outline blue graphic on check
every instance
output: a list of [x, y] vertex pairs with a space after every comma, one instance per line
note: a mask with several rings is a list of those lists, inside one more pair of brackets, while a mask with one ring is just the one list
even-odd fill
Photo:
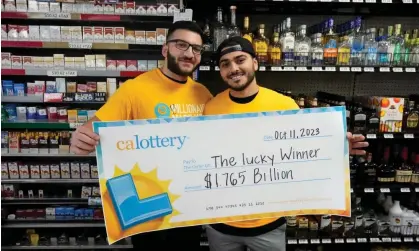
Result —
[[131, 174], [125, 174], [108, 180], [107, 179], [106, 185], [113, 204], [114, 209], [119, 220], [122, 230], [125, 230], [129, 228], [157, 218], [163, 217], [172, 213], [173, 211], [171, 203], [168, 194], [164, 193], [142, 199], [140, 199], [138, 194]]

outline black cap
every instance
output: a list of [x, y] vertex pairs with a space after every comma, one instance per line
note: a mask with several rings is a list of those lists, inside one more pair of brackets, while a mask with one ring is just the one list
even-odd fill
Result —
[[234, 36], [227, 39], [222, 42], [217, 49], [216, 56], [216, 61], [218, 66], [219, 64], [220, 59], [223, 55], [236, 51], [242, 51], [248, 53], [253, 57], [257, 56], [252, 45], [250, 41], [242, 37], [238, 36]]

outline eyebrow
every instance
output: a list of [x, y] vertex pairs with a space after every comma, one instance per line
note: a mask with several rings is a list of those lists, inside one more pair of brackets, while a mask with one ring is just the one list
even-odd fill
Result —
[[[233, 58], [233, 60], [235, 60], [241, 57], [246, 57], [246, 55], [242, 55], [244, 54], [240, 55], [239, 55]], [[227, 59], [224, 59], [219, 62], [221, 63], [231, 61]]]

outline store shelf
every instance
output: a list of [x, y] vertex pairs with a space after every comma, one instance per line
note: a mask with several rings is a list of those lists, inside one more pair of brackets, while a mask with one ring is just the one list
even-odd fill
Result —
[[2, 183], [5, 184], [26, 184], [24, 183], [31, 184], [35, 183], [52, 184], [97, 184], [99, 183], [98, 179], [2, 179]]
[[53, 204], [68, 205], [87, 205], [88, 203], [88, 199], [86, 198], [5, 198], [1, 200], [2, 204], [7, 205], [49, 205]]
[[360, 187], [355, 185], [352, 189], [351, 187], [351, 192], [370, 194], [379, 193], [390, 193], [388, 194], [397, 193], [419, 193], [419, 184], [412, 184], [408, 183], [404, 184], [400, 183], [392, 183], [388, 184], [376, 184], [372, 186], [364, 186]]
[[[313, 3], [311, 2], [320, 3], [339, 3], [343, 4], [347, 3], [366, 4], [413, 4], [418, 3], [419, 5], [419, 0], [245, 0], [241, 2], [245, 2], [275, 2], [291, 2], [295, 3], [302, 2]], [[235, 0], [237, 1], [235, 2], [239, 1], [241, 0]]]
[[73, 129], [82, 124], [84, 123], [73, 123], [63, 122], [41, 121], [9, 121], [7, 122], [2, 122], [1, 125], [2, 129], [40, 129], [61, 130], [68, 130]]
[[80, 70], [74, 69], [62, 70], [40, 69], [1, 69], [1, 75], [4, 76], [22, 75], [37, 76], [65, 77], [80, 77], [84, 76], [99, 77], [135, 77], [145, 72], [143, 71], [120, 71], [98, 70]]
[[2, 220], [3, 223], [2, 228], [88, 228], [105, 227], [104, 221], [100, 222], [95, 222], [92, 220], [89, 222], [88, 220], [84, 220], [84, 222], [75, 222], [70, 220], [66, 221], [56, 222], [53, 220], [24, 220], [26, 221], [20, 220]]
[[[363, 135], [367, 138], [365, 139], [386, 139], [390, 140], [395, 139], [418, 139], [419, 137], [419, 133], [378, 133], [376, 134], [365, 134]], [[355, 135], [361, 135], [359, 134], [352, 134]]]
[[419, 237], [367, 237], [365, 238], [322, 238], [300, 239], [293, 239], [287, 238], [287, 245], [308, 244], [343, 244], [366, 243], [412, 243], [419, 242]]
[[[375, 66], [367, 67], [362, 67], [336, 66], [260, 66], [258, 71], [263, 72], [324, 72], [360, 72], [371, 73], [376, 72], [387, 73], [391, 72], [400, 73], [415, 73], [419, 72], [419, 68], [412, 66], [402, 66], [404, 67], [399, 66], [383, 67]], [[198, 68], [201, 72], [208, 71], [219, 71], [219, 67], [206, 65], [202, 65]]]
[[58, 246], [3, 246], [2, 245], [1, 250], [90, 250], [111, 249], [115, 250], [120, 249], [132, 249], [133, 245], [129, 244], [125, 244], [127, 245], [88, 245], [66, 246], [62, 245]]
[[121, 21], [132, 21], [134, 18], [144, 22], [144, 19], [150, 20], [150, 21], [158, 19], [160, 20], [163, 19], [167, 22], [173, 21], [173, 16], [168, 15], [164, 16], [163, 15], [155, 16], [130, 15], [106, 14], [94, 14], [72, 13], [54, 13], [50, 12], [46, 13], [42, 12], [1, 12], [1, 18], [4, 19], [48, 19], [71, 20], [96, 21], [106, 21], [110, 22]]
[[35, 158], [39, 157], [46, 158], [44, 157], [53, 158], [71, 157], [84, 158], [92, 158], [96, 157], [96, 154], [95, 153], [87, 155], [78, 155], [70, 153], [54, 154], [50, 153], [46, 154], [40, 154], [22, 153], [4, 153], [0, 156], [5, 157], [35, 157]]
[[43, 96], [41, 95], [36, 95], [38, 96], [32, 95], [34, 96], [1, 96], [1, 102], [4, 103], [12, 103], [10, 102], [19, 103], [42, 103], [43, 101]]
[[74, 42], [55, 42], [33, 41], [23, 41], [1, 40], [1, 47], [8, 48], [33, 48], [42, 49], [40, 48], [49, 49], [76, 49], [99, 50], [132, 50], [161, 51], [161, 45], [140, 44], [118, 43], [94, 42]]

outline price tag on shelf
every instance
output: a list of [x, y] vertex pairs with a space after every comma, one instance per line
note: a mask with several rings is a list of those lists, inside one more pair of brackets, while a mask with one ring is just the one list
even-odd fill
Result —
[[413, 242], [413, 238], [411, 237], [404, 237], [404, 242]]
[[382, 3], [390, 3], [391, 5], [392, 1], [393, 0], [382, 0]]
[[266, 71], [266, 67], [264, 66], [260, 66], [259, 69], [259, 71]]
[[390, 189], [388, 188], [380, 188], [380, 192], [383, 193], [390, 193]]
[[326, 69], [324, 70], [329, 71], [336, 71], [336, 67], [326, 67]]
[[353, 188], [350, 188], [350, 192], [353, 193], [354, 192]]
[[411, 192], [410, 188], [401, 188], [401, 192], [404, 193], [410, 193]]
[[313, 239], [309, 242], [311, 242], [311, 244], [320, 244], [320, 239]]
[[69, 127], [73, 129], [74, 129], [84, 124], [85, 123], [69, 123]]
[[220, 70], [218, 66], [215, 66], [215, 71], [219, 71]]
[[210, 71], [210, 66], [200, 66], [199, 69], [201, 71]]
[[387, 238], [382, 238], [382, 241], [385, 242], [392, 242], [392, 240], [393, 239], [389, 238], [385, 237]]
[[322, 239], [322, 243], [325, 244], [331, 244], [331, 239]]
[[351, 70], [353, 72], [361, 72], [362, 70], [362, 68], [360, 67], [352, 67]]
[[[364, 67], [364, 72], [374, 72], [374, 68], [372, 67]], [[375, 1], [374, 2], [375, 4]]]
[[376, 139], [377, 138], [376, 134], [367, 134], [366, 137], [368, 139]]
[[357, 238], [358, 243], [366, 243], [367, 241], [367, 239], [365, 238]]
[[317, 0], [306, 0], [306, 2], [317, 2]]
[[404, 138], [409, 139], [413, 139], [414, 138], [414, 134], [404, 134]]
[[298, 67], [297, 66], [296, 71], [307, 71], [307, 67]]
[[38, 18], [47, 19], [71, 19], [71, 14], [69, 13], [60, 13], [46, 12], [48, 13], [43, 13], [41, 14], [42, 16]]
[[344, 239], [338, 238], [339, 239], [335, 239], [335, 243], [344, 243]]
[[[409, 72], [416, 72], [416, 69], [414, 68], [409, 67], [404, 69], [406, 70], [404, 71]], [[419, 2], [418, 1], [418, 3], [419, 3]]]
[[298, 244], [297, 240], [288, 240], [288, 244]]
[[392, 242], [401, 242], [401, 238], [395, 237], [396, 238], [392, 238]]
[[332, 2], [332, 0], [320, 0], [320, 2]]
[[183, 11], [178, 10], [174, 11], [173, 19], [173, 23], [177, 22], [178, 21], [192, 21], [193, 11], [192, 9], [186, 9]]
[[73, 42], [69, 42], [69, 48], [76, 49], [92, 49], [92, 43], [81, 43]]
[[411, 0], [403, 0], [403, 3], [406, 4], [411, 4], [414, 2]]
[[393, 72], [399, 72], [397, 73], [403, 72], [403, 68], [399, 67], [394, 67], [393, 70]]
[[419, 187], [417, 187], [416, 189], [415, 187], [415, 192], [419, 192]]
[[47, 72], [47, 76], [54, 77], [73, 77], [77, 76], [77, 71], [73, 70], [48, 70]]
[[339, 2], [350, 2], [350, 0], [339, 0]]
[[273, 66], [275, 67], [271, 67], [271, 71], [282, 71], [282, 68], [281, 67]]
[[295, 71], [295, 68], [293, 67], [284, 67], [284, 70], [287, 71]]
[[323, 71], [322, 67], [312, 67], [312, 71]]
[[352, 0], [353, 3], [363, 3], [363, 0]]
[[353, 134], [354, 137], [358, 137], [363, 135], [362, 134]]
[[341, 67], [338, 69], [342, 72], [349, 72], [350, 70], [350, 68], [348, 67]]
[[394, 137], [394, 135], [392, 134], [384, 134], [384, 138], [387, 139], [393, 139]]
[[350, 243], [356, 243], [356, 239], [354, 238], [349, 238], [345, 240], [347, 241], [345, 242]]
[[380, 72], [390, 72], [390, 68], [388, 67], [380, 67]]
[[308, 240], [306, 239], [300, 239], [299, 242], [299, 244], [308, 244]]
[[365, 188], [364, 191], [366, 193], [374, 193], [374, 188]]
[[370, 238], [370, 242], [372, 243], [376, 243], [381, 242], [379, 238]]
[[366, 3], [376, 3], [376, 0], [365, 0]]

